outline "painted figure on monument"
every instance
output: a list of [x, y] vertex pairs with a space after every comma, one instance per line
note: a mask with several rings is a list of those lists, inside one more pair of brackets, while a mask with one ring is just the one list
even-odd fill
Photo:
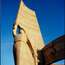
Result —
[[38, 23], [35, 12], [27, 7], [25, 5], [22, 0], [21, 1], [18, 13], [16, 20], [16, 21], [13, 28], [14, 42], [14, 49], [15, 53], [14, 53], [16, 57], [14, 58], [16, 58], [15, 61], [16, 65], [25, 65], [23, 64], [28, 65], [38, 65], [39, 60], [37, 58], [38, 54], [37, 56], [37, 50], [39, 50], [43, 48], [44, 46], [44, 42], [43, 42], [41, 34]]

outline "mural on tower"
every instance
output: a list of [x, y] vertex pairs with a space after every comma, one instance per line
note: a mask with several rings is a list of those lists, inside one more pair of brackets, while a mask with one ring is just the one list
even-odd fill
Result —
[[[16, 65], [25, 65], [23, 64], [28, 65], [38, 65], [39, 60], [37, 58], [38, 54], [37, 56], [37, 50], [39, 50], [43, 48], [44, 47], [44, 43], [42, 38], [39, 26], [39, 24], [38, 24], [36, 16], [35, 11], [33, 11], [27, 7], [25, 5], [23, 2], [24, 1], [21, 1], [18, 13], [15, 23], [13, 28], [14, 42], [15, 40], [14, 44], [14, 48], [15, 50], [14, 51], [17, 59], [15, 59], [16, 61]], [[18, 32], [17, 30], [18, 28]]]

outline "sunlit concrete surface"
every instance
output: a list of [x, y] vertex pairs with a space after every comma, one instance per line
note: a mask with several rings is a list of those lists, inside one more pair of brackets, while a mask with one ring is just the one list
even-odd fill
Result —
[[[38, 65], [39, 60], [37, 58], [37, 50], [39, 50], [43, 48], [44, 46], [44, 42], [42, 38], [40, 30], [36, 16], [35, 12], [30, 9], [24, 5], [23, 1], [21, 1], [18, 13], [14, 26], [13, 31], [14, 39], [15, 43], [14, 44], [14, 50], [15, 48], [14, 52], [15, 50], [16, 60], [15, 58], [16, 62], [15, 61], [16, 65]], [[17, 32], [16, 32], [18, 27], [19, 27], [20, 31], [18, 32], [21, 32], [17, 34]]]

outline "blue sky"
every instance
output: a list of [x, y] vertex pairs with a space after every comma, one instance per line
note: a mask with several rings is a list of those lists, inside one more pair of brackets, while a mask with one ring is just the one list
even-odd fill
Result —
[[[43, 39], [44, 39], [45, 43], [46, 44], [56, 38], [64, 34], [64, 0], [24, 0], [25, 5], [26, 5], [30, 8], [34, 10], [35, 10], [39, 25], [40, 25], [40, 27]], [[1, 26], [2, 30], [1, 28], [1, 35], [2, 33], [1, 38], [1, 43], [2, 41], [1, 48], [1, 65], [14, 65], [13, 54], [12, 50], [13, 46], [13, 41], [12, 30], [13, 24], [15, 21], [19, 6], [20, 0], [2, 0], [1, 4], [2, 2], [2, 10], [1, 8], [2, 14], [2, 20], [1, 24], [2, 22]], [[63, 63], [63, 61], [59, 62], [57, 63]]]

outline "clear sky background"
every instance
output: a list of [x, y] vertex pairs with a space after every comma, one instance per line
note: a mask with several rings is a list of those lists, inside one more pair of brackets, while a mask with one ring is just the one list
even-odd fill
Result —
[[[58, 37], [63, 35], [64, 33], [64, 0], [24, 0], [25, 5], [26, 5], [30, 8], [34, 10], [35, 10], [37, 16], [38, 22], [40, 26], [41, 31], [43, 39], [44, 39], [45, 43], [46, 44], [51, 41]], [[1, 65], [14, 65], [13, 52], [12, 53], [13, 47], [13, 40], [14, 42], [13, 38], [12, 33], [13, 24], [15, 21], [17, 14], [20, 2], [20, 0], [3, 0], [1, 1], [2, 7], [0, 11], [2, 11], [2, 16], [1, 29], [2, 27], [1, 32], [1, 44], [2, 42], [1, 47]], [[62, 64], [63, 64], [63, 61], [57, 63]]]

